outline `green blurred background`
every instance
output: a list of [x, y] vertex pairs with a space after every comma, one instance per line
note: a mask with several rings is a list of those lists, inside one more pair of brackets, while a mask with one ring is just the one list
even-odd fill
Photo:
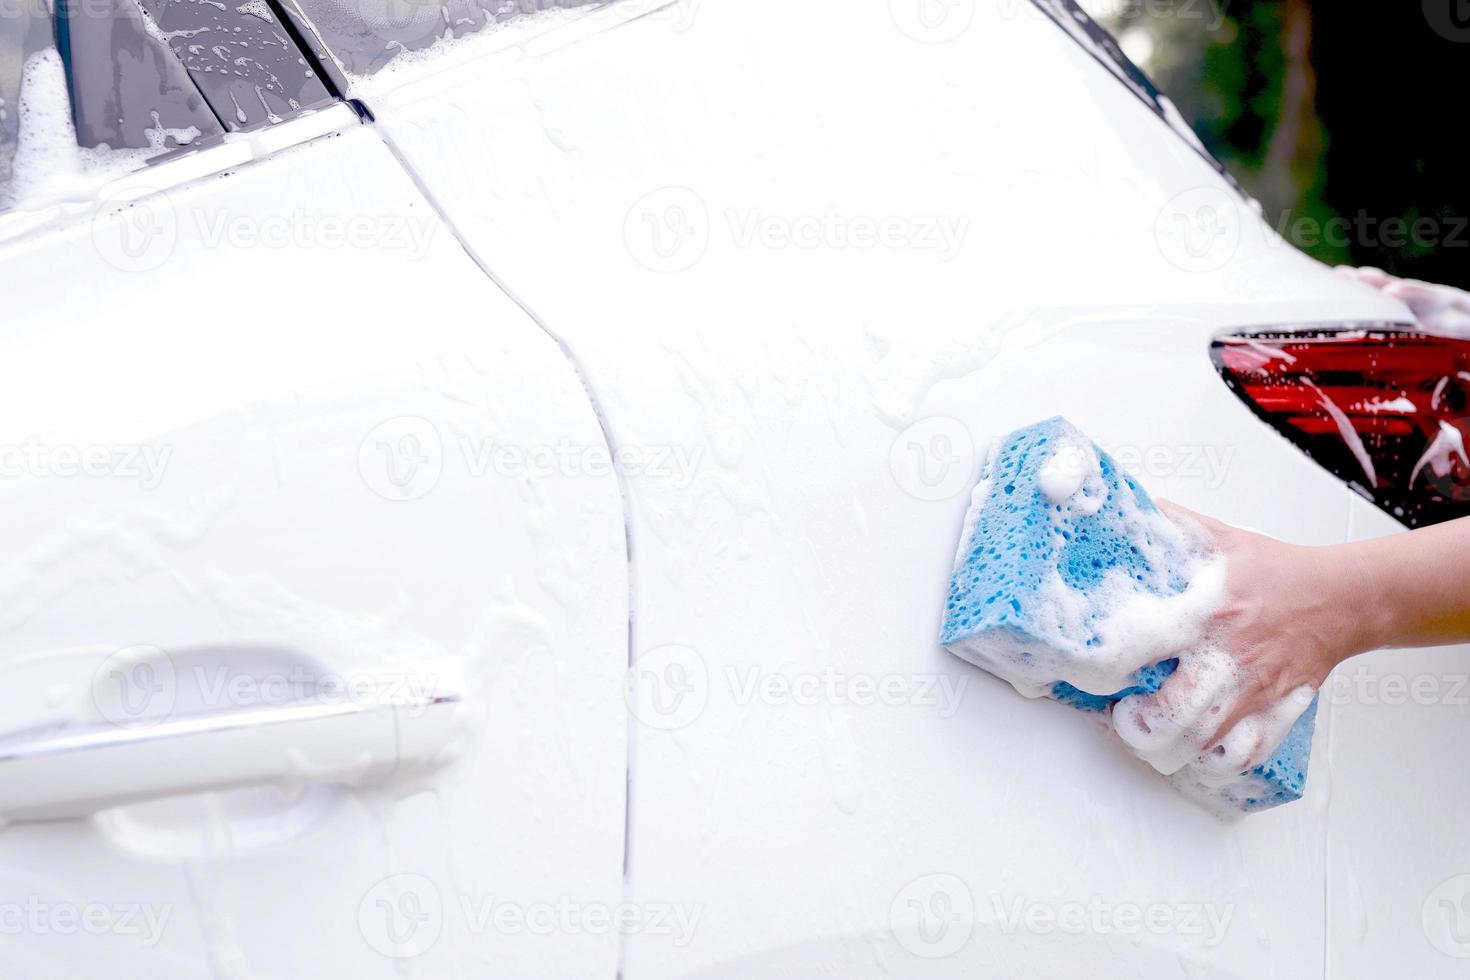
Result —
[[1306, 0], [1080, 0], [1082, 6], [1113, 31], [1124, 49], [1176, 103], [1205, 142], [1259, 201], [1276, 230], [1303, 250], [1330, 264], [1375, 265], [1401, 276], [1470, 287], [1470, 181], [1465, 162], [1464, 114], [1459, 96], [1470, 68], [1470, 4], [1463, 0], [1396, 0], [1371, 6]]

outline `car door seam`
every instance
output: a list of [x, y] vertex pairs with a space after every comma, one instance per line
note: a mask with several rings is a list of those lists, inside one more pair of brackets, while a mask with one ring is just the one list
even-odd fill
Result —
[[[384, 128], [368, 121], [370, 114], [363, 117], [366, 124], [371, 125], [390, 153], [442, 224], [480, 271], [516, 305], [559, 349], [580, 382], [601, 432], [610, 459], [620, 459], [616, 437], [588, 373], [567, 341], [547, 324], [530, 305], [503, 281], [468, 241], [436, 196]], [[628, 610], [625, 669], [632, 670], [636, 648], [636, 608], [635, 547], [630, 494], [625, 475], [618, 466], [612, 466], [622, 512], [628, 584]], [[626, 719], [625, 784], [622, 867], [622, 901], [631, 902], [631, 860], [636, 748], [636, 720], [632, 711], [627, 711]], [[623, 978], [627, 936], [619, 931], [615, 980]]]

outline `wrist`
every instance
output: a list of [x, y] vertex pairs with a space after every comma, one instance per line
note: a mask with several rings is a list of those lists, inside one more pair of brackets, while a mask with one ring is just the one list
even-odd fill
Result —
[[1387, 594], [1393, 583], [1384, 581], [1357, 543], [1310, 548], [1307, 567], [1312, 588], [1317, 597], [1319, 615], [1327, 626], [1332, 667], [1350, 658], [1388, 645], [1403, 629], [1395, 619], [1395, 605]]

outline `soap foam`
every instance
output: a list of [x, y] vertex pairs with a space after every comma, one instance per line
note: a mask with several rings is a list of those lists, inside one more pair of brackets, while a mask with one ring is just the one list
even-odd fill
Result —
[[[1171, 775], [1201, 759], [1205, 743], [1232, 709], [1239, 696], [1242, 678], [1233, 658], [1221, 651], [1205, 648], [1180, 652], [1179, 667], [1164, 689], [1169, 693], [1129, 696], [1113, 707], [1112, 721], [1116, 733], [1136, 754], [1162, 774]], [[1233, 773], [1238, 775], [1248, 767], [1243, 765]]]
[[1248, 681], [1241, 666], [1212, 636], [1212, 621], [1226, 598], [1227, 563], [1202, 527], [1172, 522], [1116, 463], [1064, 419], [1057, 418], [1021, 430], [991, 445], [970, 502], [956, 559], [941, 641], [950, 651], [1006, 680], [1026, 697], [1052, 697], [1084, 710], [1113, 711], [1113, 728], [1128, 747], [1191, 796], [1218, 810], [1256, 811], [1301, 797], [1316, 707], [1314, 690], [1302, 686], [1270, 709], [1240, 720], [1208, 752], [1205, 748], [1238, 703]]
[[[1067, 561], [1041, 561], [1021, 544], [1017, 556], [1035, 580], [1016, 629], [966, 631], [947, 629], [946, 645], [955, 653], [1005, 679], [1027, 697], [1047, 696], [1059, 681], [1091, 694], [1104, 695], [1129, 688], [1134, 673], [1200, 641], [1209, 618], [1224, 598], [1224, 562], [1174, 525], [1144, 494], [1137, 506], [1123, 506], [1121, 487], [1135, 490], [1079, 431], [1063, 422], [1035, 444], [1047, 456], [1035, 470], [1035, 482], [1050, 538], [1041, 546], [1063, 556], [1071, 545], [1100, 537], [1097, 527], [1078, 523], [1091, 517], [1130, 549], [1129, 563], [1093, 570], [1102, 558], [1084, 553], [1076, 562], [1083, 570], [1066, 578]], [[990, 447], [980, 481], [973, 493], [956, 560], [957, 573], [974, 558], [988, 554], [1003, 562], [998, 546], [976, 541], [982, 513], [1015, 494], [995, 482], [1002, 473], [1001, 452], [1025, 447], [1004, 440]], [[1013, 591], [1018, 584], [1002, 571], [993, 580]], [[1109, 500], [1116, 505], [1098, 516]], [[1005, 471], [1014, 486], [1015, 471]]]
[[1065, 446], [1054, 454], [1041, 468], [1038, 475], [1038, 485], [1046, 497], [1055, 505], [1065, 504], [1078, 493], [1089, 476], [1100, 477], [1100, 465], [1095, 453], [1079, 446]]
[[65, 68], [56, 47], [35, 51], [24, 62], [17, 107], [18, 137], [9, 187], [0, 187], [0, 207], [39, 208], [58, 201], [90, 199], [106, 182], [141, 168], [149, 158], [167, 149], [169, 138], [179, 145], [187, 145], [200, 135], [197, 128], [167, 129], [158, 124], [144, 131], [152, 146], [135, 149], [88, 148], [78, 146]]

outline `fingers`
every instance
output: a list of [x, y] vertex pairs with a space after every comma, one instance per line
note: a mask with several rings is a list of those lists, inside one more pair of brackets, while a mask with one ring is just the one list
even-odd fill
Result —
[[1355, 268], [1340, 265], [1334, 270], [1344, 276], [1379, 290], [1389, 297], [1399, 300], [1409, 307], [1416, 320], [1428, 331], [1458, 336], [1470, 336], [1470, 294], [1453, 287], [1410, 279], [1401, 279], [1374, 267]]
[[1410, 309], [1420, 324], [1430, 331], [1462, 336], [1470, 333], [1470, 295], [1456, 288], [1413, 280], [1400, 280], [1384, 289], [1385, 294], [1404, 302]]
[[1161, 511], [1172, 521], [1187, 528], [1191, 526], [1199, 528], [1210, 538], [1219, 541], [1231, 534], [1235, 529], [1231, 526], [1206, 515], [1198, 513], [1169, 500], [1159, 498], [1156, 502]]
[[1262, 726], [1254, 721], [1257, 716], [1248, 716], [1233, 725], [1221, 739], [1194, 761], [1195, 767], [1203, 776], [1217, 778], [1230, 778], [1245, 772], [1260, 763], [1256, 759], [1261, 756], [1265, 746], [1265, 733]]
[[1372, 267], [1359, 267], [1339, 266], [1334, 270], [1339, 273], [1377, 289], [1382, 289], [1389, 285], [1397, 280], [1392, 276], [1380, 269]]
[[1188, 766], [1199, 776], [1212, 782], [1229, 780], [1266, 762], [1283, 742], [1317, 693], [1311, 685], [1302, 685], [1282, 699], [1257, 710], [1241, 705], [1239, 675], [1224, 655], [1194, 654], [1152, 695], [1138, 695], [1123, 699], [1114, 707], [1112, 719], [1116, 734], [1141, 758], [1164, 775], [1172, 775]]
[[1234, 777], [1266, 762], [1285, 740], [1292, 728], [1311, 703], [1317, 692], [1311, 685], [1302, 685], [1280, 700], [1259, 711], [1247, 715], [1232, 723], [1222, 736], [1194, 762], [1195, 769], [1206, 778], [1223, 779]]
[[1202, 755], [1219, 726], [1219, 716], [1230, 711], [1239, 695], [1239, 673], [1229, 656], [1216, 651], [1191, 651], [1183, 656], [1176, 672], [1164, 681], [1156, 694], [1125, 697], [1113, 708], [1112, 721], [1115, 733], [1141, 758], [1162, 774], [1171, 775]]

